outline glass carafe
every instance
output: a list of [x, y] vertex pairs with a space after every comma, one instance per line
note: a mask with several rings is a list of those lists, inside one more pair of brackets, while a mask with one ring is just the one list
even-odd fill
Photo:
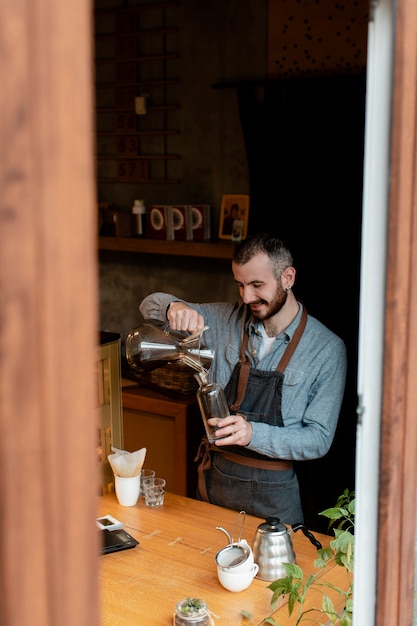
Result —
[[216, 433], [218, 427], [215, 425], [210, 425], [207, 421], [211, 418], [222, 418], [229, 415], [230, 411], [223, 388], [215, 382], [209, 382], [205, 371], [194, 375], [200, 385], [197, 391], [197, 398], [205, 429], [208, 441], [211, 445], [217, 440]]
[[148, 323], [144, 323], [132, 330], [128, 335], [126, 341], [126, 357], [129, 364], [132, 368], [142, 371], [149, 371], [163, 366], [170, 362], [179, 361], [199, 372], [209, 371], [215, 353], [201, 346], [201, 335], [207, 327], [190, 335], [164, 328]]

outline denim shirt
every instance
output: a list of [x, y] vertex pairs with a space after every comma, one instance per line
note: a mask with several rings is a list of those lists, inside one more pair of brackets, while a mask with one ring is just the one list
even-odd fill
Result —
[[[303, 335], [285, 371], [281, 406], [284, 428], [263, 423], [252, 423], [253, 436], [247, 448], [270, 457], [291, 460], [308, 460], [323, 457], [328, 451], [334, 438], [344, 393], [347, 364], [345, 345], [340, 338], [309, 314]], [[202, 342], [207, 348], [216, 351], [210, 374], [212, 380], [225, 387], [237, 362], [245, 328], [249, 323], [249, 339], [246, 353], [250, 359], [252, 367], [268, 371], [275, 370], [300, 321], [303, 306], [299, 302], [299, 312], [291, 324], [277, 336], [270, 352], [261, 361], [258, 357], [263, 339], [260, 329], [262, 322], [253, 318], [249, 307], [241, 303], [211, 303], [199, 304], [187, 302], [170, 294], [158, 292], [147, 296], [138, 307], [144, 319], [166, 321], [166, 310], [172, 301], [183, 302], [203, 316], [205, 324], [210, 328], [203, 333]]]

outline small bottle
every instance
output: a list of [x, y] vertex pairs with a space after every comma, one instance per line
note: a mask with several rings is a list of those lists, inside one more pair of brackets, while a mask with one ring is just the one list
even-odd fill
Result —
[[239, 219], [235, 219], [233, 223], [232, 229], [231, 240], [233, 242], [239, 242], [243, 239], [244, 224], [243, 220]]
[[218, 384], [208, 382], [207, 376], [203, 371], [194, 375], [200, 386], [197, 392], [197, 398], [203, 420], [206, 433], [209, 443], [214, 443], [218, 438], [216, 435], [217, 426], [213, 426], [207, 423], [210, 418], [223, 418], [231, 414], [223, 388]]
[[213, 620], [212, 620], [206, 603], [204, 600], [197, 598], [185, 598], [178, 602], [175, 607], [174, 620], [173, 622], [174, 626], [210, 626], [214, 624]]
[[136, 232], [137, 236], [142, 237], [146, 237], [146, 207], [144, 201], [140, 199], [135, 200], [132, 208], [132, 212], [136, 217]]

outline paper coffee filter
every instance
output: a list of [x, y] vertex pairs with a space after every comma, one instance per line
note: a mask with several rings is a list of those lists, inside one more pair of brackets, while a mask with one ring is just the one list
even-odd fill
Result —
[[138, 476], [143, 466], [146, 454], [146, 448], [143, 448], [131, 453], [127, 451], [117, 449], [112, 446], [113, 453], [107, 457], [114, 474], [121, 477], [133, 477]]

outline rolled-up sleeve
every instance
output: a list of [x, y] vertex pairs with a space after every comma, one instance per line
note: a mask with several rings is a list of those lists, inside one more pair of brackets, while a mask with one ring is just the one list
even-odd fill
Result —
[[167, 319], [167, 310], [170, 304], [174, 301], [178, 301], [186, 303], [185, 301], [171, 294], [160, 292], [156, 292], [149, 295], [140, 303], [139, 308], [141, 315], [147, 320], [153, 320], [165, 322]]

